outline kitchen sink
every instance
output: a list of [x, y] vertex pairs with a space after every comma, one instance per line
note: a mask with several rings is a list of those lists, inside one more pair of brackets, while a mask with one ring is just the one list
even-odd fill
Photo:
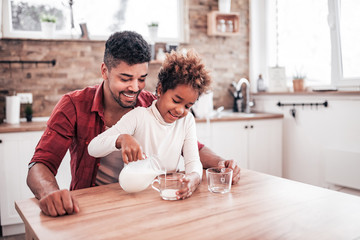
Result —
[[[256, 111], [248, 113], [240, 112], [234, 112], [230, 109], [223, 110], [223, 108], [219, 108], [219, 109], [213, 111], [210, 115], [209, 120], [219, 121], [226, 120], [237, 120], [235, 119], [242, 120], [265, 119], [278, 118], [283, 118], [282, 114], [275, 113], [257, 112]], [[197, 118], [198, 122], [199, 121], [203, 120], [208, 118]]]
[[246, 117], [244, 118], [248, 117], [248, 118], [257, 116], [260, 113], [251, 113], [237, 112], [227, 111], [223, 111], [217, 114], [219, 116], [214, 116], [218, 118], [225, 117]]
[[[277, 113], [257, 112], [243, 113], [245, 112], [234, 112], [230, 109], [223, 110], [221, 109], [222, 110], [217, 110], [212, 112], [209, 119], [211, 121], [217, 121], [238, 120], [247, 120], [266, 119], [283, 118], [283, 114]], [[197, 121], [203, 121], [207, 119], [208, 118], [197, 118]]]

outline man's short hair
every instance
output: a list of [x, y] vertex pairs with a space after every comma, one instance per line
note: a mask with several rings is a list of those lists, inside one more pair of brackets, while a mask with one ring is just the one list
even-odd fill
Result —
[[117, 32], [111, 35], [107, 41], [105, 45], [104, 60], [103, 60], [108, 69], [111, 70], [112, 67], [115, 67], [122, 61], [126, 62], [128, 65], [132, 65], [142, 63], [149, 62], [151, 58], [150, 48], [148, 44], [141, 35], [135, 32], [131, 31], [123, 31], [121, 32]]

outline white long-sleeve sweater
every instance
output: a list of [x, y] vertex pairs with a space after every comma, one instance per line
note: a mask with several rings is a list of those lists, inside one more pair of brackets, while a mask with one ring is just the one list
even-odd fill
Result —
[[88, 151], [91, 156], [96, 157], [103, 157], [114, 151], [120, 151], [116, 147], [116, 140], [120, 134], [129, 134], [136, 138], [140, 144], [144, 152], [147, 156], [154, 155], [158, 155], [161, 166], [168, 171], [173, 171], [177, 170], [178, 164], [182, 153], [183, 154], [185, 166], [185, 173], [197, 172], [201, 179], [202, 175], [202, 165], [200, 161], [197, 142], [195, 121], [193, 116], [190, 112], [184, 117], [172, 123], [166, 123], [155, 105], [156, 99], [149, 108], [140, 107], [136, 108], [125, 115], [113, 126], [93, 139], [88, 146]]

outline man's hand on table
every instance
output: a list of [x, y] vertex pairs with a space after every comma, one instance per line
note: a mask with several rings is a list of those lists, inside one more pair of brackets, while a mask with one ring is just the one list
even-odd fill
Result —
[[239, 182], [240, 178], [240, 168], [234, 160], [221, 160], [223, 161], [219, 161], [218, 166], [221, 167], [229, 168], [233, 170], [232, 184], [237, 184]]
[[235, 184], [239, 182], [240, 178], [240, 168], [236, 162], [237, 161], [231, 160], [225, 160], [221, 157], [216, 154], [209, 148], [205, 146], [204, 147], [200, 149], [199, 153], [202, 164], [205, 169], [213, 167], [221, 167], [230, 168], [234, 171], [233, 172], [232, 184]]
[[63, 215], [68, 214], [78, 213], [80, 209], [79, 210], [79, 205], [75, 198], [73, 198], [69, 190], [65, 189], [61, 190], [53, 191], [39, 200], [39, 202], [40, 208], [45, 215], [52, 216], [54, 217]]
[[48, 167], [41, 163], [36, 163], [29, 168], [27, 179], [27, 183], [29, 187], [39, 201], [39, 206], [43, 213], [46, 215], [55, 217], [67, 214], [71, 214], [79, 212], [79, 205], [75, 199], [72, 196], [69, 190], [59, 190], [59, 188], [54, 175], [49, 169]]

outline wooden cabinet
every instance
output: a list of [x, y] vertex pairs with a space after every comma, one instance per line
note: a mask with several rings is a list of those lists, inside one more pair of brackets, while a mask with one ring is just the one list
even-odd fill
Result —
[[197, 133], [200, 142], [204, 142], [208, 146], [216, 153], [226, 159], [232, 159], [237, 161], [241, 168], [245, 168], [281, 177], [282, 175], [282, 119], [269, 119], [267, 120], [231, 121], [214, 121], [207, 125], [204, 123], [197, 123]]
[[[208, 13], [207, 18], [207, 32], [209, 36], [226, 36], [224, 37], [236, 36], [240, 35], [239, 28], [239, 24], [240, 14], [238, 13], [221, 13], [217, 11], [212, 11]], [[222, 23], [223, 20], [223, 25]]]
[[[41, 131], [34, 131], [30, 132], [21, 132], [0, 134], [0, 167], [1, 171], [0, 178], [0, 190], [1, 194], [0, 198], [1, 220], [3, 236], [16, 234], [24, 232], [24, 226], [20, 218], [15, 209], [14, 201], [19, 200], [26, 199], [34, 196], [26, 184], [26, 180], [28, 169], [28, 164], [32, 157], [36, 146], [43, 132]], [[59, 184], [60, 188], [69, 188], [71, 179], [70, 168], [70, 158], [69, 153], [67, 153], [56, 177]]]

